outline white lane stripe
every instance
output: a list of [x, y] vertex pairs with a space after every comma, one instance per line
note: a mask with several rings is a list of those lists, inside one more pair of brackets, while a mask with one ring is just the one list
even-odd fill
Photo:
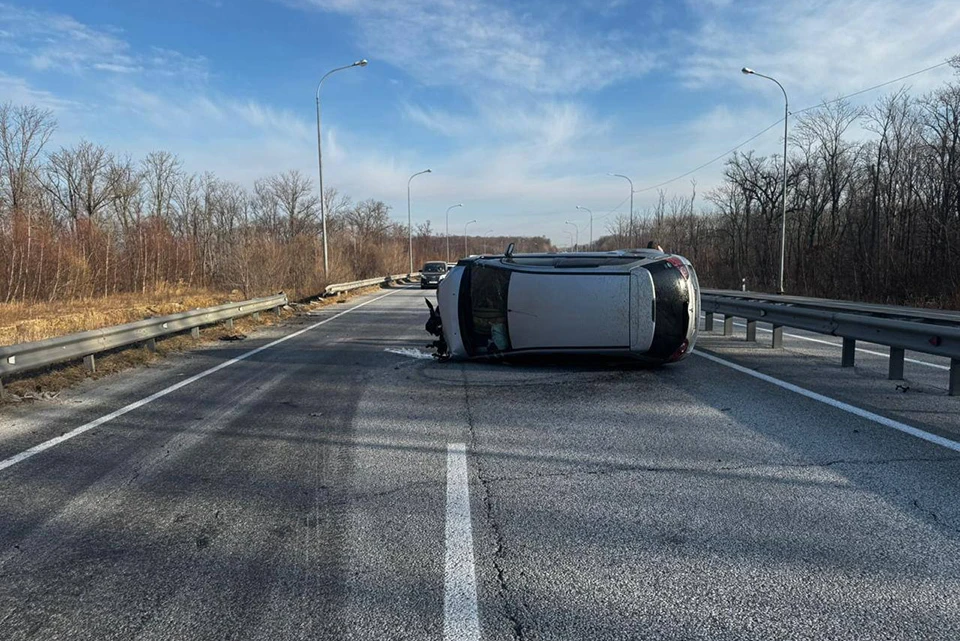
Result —
[[396, 293], [394, 291], [353, 307], [324, 320], [231, 359], [159, 391], [147, 397], [125, 406], [111, 413], [94, 420], [52, 439], [39, 444], [0, 462], [0, 471], [12, 466], [72, 438], [150, 403], [160, 398], [195, 382], [207, 376], [314, 329], [346, 314]]
[[905, 433], [918, 438], [960, 453], [960, 443], [922, 430], [906, 424], [795, 385], [704, 352], [696, 350], [694, 354], [721, 365], [825, 404], [840, 410]]
[[466, 452], [465, 443], [449, 443], [448, 447], [447, 466], [447, 493], [445, 538], [446, 542], [444, 614], [444, 641], [478, 641], [480, 637], [476, 584]]
[[[841, 344], [821, 339], [792, 334], [784, 332], [784, 336], [823, 344], [838, 348], [842, 347]], [[911, 363], [922, 365], [943, 370], [950, 370], [949, 366], [942, 365], [905, 357], [904, 360]], [[857, 347], [855, 351], [889, 359], [889, 354], [863, 348]], [[760, 327], [756, 328], [763, 332], [772, 333], [771, 329]], [[734, 325], [740, 327], [746, 327], [745, 323], [733, 322]]]

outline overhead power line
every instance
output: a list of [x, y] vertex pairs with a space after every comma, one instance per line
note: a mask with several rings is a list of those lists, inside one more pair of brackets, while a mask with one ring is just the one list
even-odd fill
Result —
[[790, 111], [791, 115], [798, 114], [831, 104], [887, 86], [909, 78], [932, 70], [950, 64], [950, 59], [940, 63], [912, 73], [873, 86], [844, 96], [839, 97], [829, 101], [825, 101], [796, 111]]
[[701, 165], [667, 181], [637, 190], [636, 189], [635, 193], [643, 192], [658, 188], [690, 175], [714, 163], [730, 154], [749, 143], [779, 124], [783, 122], [783, 118], [781, 118], [770, 125], [734, 147]]
[[[806, 107], [802, 109], [790, 112], [791, 115], [799, 114], [869, 92], [933, 70], [950, 64], [950, 59], [945, 61], [885, 82], [827, 101]], [[639, 193], [659, 188], [667, 185], [690, 175], [715, 163], [754, 140], [782, 122], [782, 117], [775, 122], [727, 151], [700, 165], [678, 176], [654, 185], [635, 190], [634, 193]]]

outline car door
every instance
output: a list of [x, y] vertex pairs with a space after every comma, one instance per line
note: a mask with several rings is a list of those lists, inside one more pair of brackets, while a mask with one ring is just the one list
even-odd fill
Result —
[[537, 271], [514, 271], [511, 276], [508, 297], [508, 325], [512, 350], [591, 349], [629, 349], [631, 344], [630, 314], [631, 310], [630, 293], [631, 281], [629, 273], [576, 274], [554, 270]]

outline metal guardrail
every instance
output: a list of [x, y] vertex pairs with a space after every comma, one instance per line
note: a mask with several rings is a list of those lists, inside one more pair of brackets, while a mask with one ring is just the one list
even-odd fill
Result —
[[420, 273], [414, 273], [410, 274], [405, 274], [391, 275], [358, 281], [330, 285], [325, 288], [324, 293], [325, 296], [333, 295], [348, 292], [357, 289], [378, 285], [387, 284], [394, 281], [419, 277]]
[[841, 367], [853, 367], [857, 340], [888, 346], [890, 350], [888, 376], [889, 380], [903, 380], [905, 350], [950, 358], [949, 395], [960, 395], [960, 313], [955, 312], [868, 304], [800, 297], [792, 297], [719, 290], [702, 290], [701, 306], [706, 315], [704, 331], [713, 331], [714, 314], [724, 314], [723, 335], [731, 334], [733, 317], [747, 320], [747, 341], [756, 341], [756, 322], [763, 321], [773, 325], [773, 347], [782, 347], [782, 327], [790, 327], [843, 338]]
[[200, 327], [226, 321], [231, 326], [234, 318], [253, 314], [272, 309], [279, 313], [281, 307], [288, 303], [285, 293], [272, 296], [195, 310], [33, 342], [0, 347], [0, 377], [19, 373], [67, 361], [83, 359], [86, 368], [94, 372], [96, 367], [95, 354], [134, 344], [143, 343], [154, 350], [156, 338], [188, 330], [198, 339]]
[[825, 309], [892, 318], [896, 318], [946, 324], [960, 327], [960, 311], [941, 310], [876, 304], [807, 297], [747, 292], [735, 290], [702, 290], [705, 294], [756, 301], [771, 302], [798, 307], [805, 307], [815, 309]]
[[[96, 354], [143, 342], [149, 349], [155, 349], [157, 338], [189, 330], [198, 339], [200, 327], [226, 321], [230, 327], [234, 318], [249, 315], [257, 315], [262, 311], [274, 309], [279, 313], [280, 308], [288, 303], [286, 294], [277, 295], [201, 309], [32, 342], [0, 347], [0, 393], [2, 393], [2, 378], [60, 363], [82, 359], [88, 370], [96, 371]], [[325, 288], [325, 295], [342, 293], [369, 286], [389, 283], [393, 281], [418, 277], [419, 273], [395, 275], [332, 285]]]

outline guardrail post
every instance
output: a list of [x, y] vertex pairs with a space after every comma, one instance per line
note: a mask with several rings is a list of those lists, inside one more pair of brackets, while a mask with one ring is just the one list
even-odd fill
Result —
[[714, 314], [711, 312], [707, 312], [705, 315], [705, 321], [704, 332], [713, 332]]
[[274, 308], [274, 312], [277, 317], [281, 316], [281, 306], [278, 306]]
[[951, 359], [950, 370], [948, 393], [951, 396], [956, 396], [960, 395], [960, 359]]
[[733, 335], [733, 317], [725, 314], [723, 325], [723, 336]]
[[191, 328], [191, 337], [194, 339], [199, 339], [200, 337], [200, 328], [198, 327], [195, 327]]
[[150, 338], [143, 344], [147, 349], [152, 352], [157, 352], [156, 339], [154, 338]]
[[854, 367], [855, 363], [856, 340], [851, 338], [843, 337], [842, 344], [842, 352], [841, 367], [847, 368], [850, 367]]
[[783, 327], [778, 325], [773, 325], [772, 332], [772, 348], [778, 349], [783, 348]]
[[747, 320], [746, 327], [746, 342], [756, 342], [757, 325], [757, 321], [753, 320]]
[[96, 363], [95, 356], [91, 354], [84, 357], [83, 360], [84, 367], [91, 373], [95, 373], [96, 369]]
[[234, 320], [233, 318], [230, 318], [226, 319], [225, 324], [228, 329], [234, 329]]
[[259, 322], [260, 320], [260, 312], [254, 312], [252, 315], [253, 320]]
[[888, 380], [903, 380], [904, 376], [904, 348], [890, 347], [889, 365], [888, 372]]

